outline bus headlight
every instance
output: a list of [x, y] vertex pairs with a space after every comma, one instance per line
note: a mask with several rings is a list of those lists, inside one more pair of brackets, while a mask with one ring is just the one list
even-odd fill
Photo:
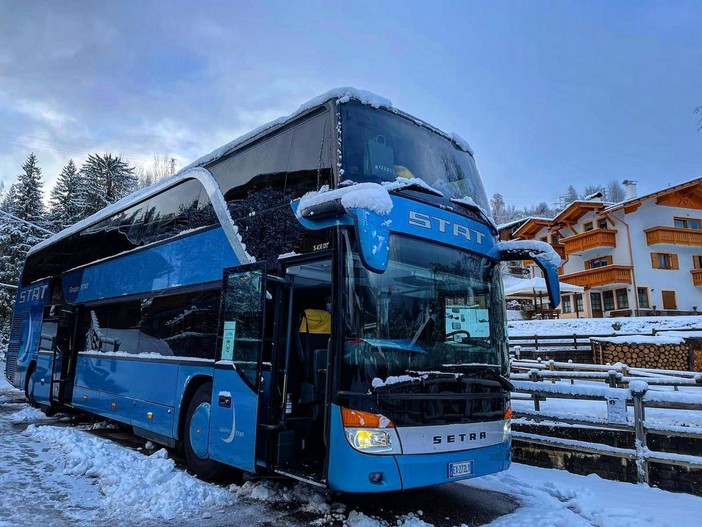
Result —
[[400, 453], [396, 448], [397, 442], [395, 429], [384, 430], [380, 429], [345, 428], [346, 437], [350, 444], [357, 450], [368, 453]]
[[401, 454], [400, 442], [393, 423], [382, 415], [342, 408], [342, 419], [347, 440], [353, 448], [364, 453], [385, 454]]

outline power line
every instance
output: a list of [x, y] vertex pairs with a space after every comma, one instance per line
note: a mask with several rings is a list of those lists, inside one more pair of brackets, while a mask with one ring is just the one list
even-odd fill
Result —
[[15, 285], [3, 283], [0, 283], [0, 287], [5, 287], [13, 289], [17, 289], [17, 286]]
[[0, 214], [10, 218], [10, 219], [27, 225], [31, 227], [53, 236], [55, 233], [38, 225], [22, 219], [7, 212], [0, 210]]

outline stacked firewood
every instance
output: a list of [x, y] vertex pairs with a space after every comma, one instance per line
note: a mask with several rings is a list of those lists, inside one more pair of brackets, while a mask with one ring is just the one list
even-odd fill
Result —
[[689, 370], [689, 350], [687, 344], [653, 344], [631, 343], [616, 343], [601, 342], [602, 350], [594, 354], [599, 363], [600, 355], [604, 364], [609, 363], [613, 364], [619, 362], [632, 367], [680, 370]]

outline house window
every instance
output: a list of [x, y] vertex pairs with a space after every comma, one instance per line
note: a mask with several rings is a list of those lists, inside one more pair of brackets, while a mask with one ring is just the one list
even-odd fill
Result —
[[586, 222], [583, 226], [584, 231], [589, 231], [593, 230], [593, 222]]
[[601, 229], [607, 229], [608, 227], [607, 220], [605, 219], [602, 219], [598, 220], [598, 228]]
[[674, 225], [676, 228], [693, 229], [699, 230], [702, 229], [702, 223], [699, 219], [681, 218], [674, 218]]
[[600, 293], [590, 293], [590, 297], [591, 309], [593, 313], [596, 312], [601, 312], [602, 310], [602, 302]]
[[628, 292], [626, 288], [622, 288], [616, 290], [617, 303], [618, 309], [628, 309], [629, 307], [628, 296]]
[[583, 295], [581, 294], [577, 294], [575, 295], [576, 301], [576, 311], [581, 313], [584, 309], [583, 300]]
[[638, 287], [637, 290], [638, 300], [638, 304], [640, 308], [650, 308], [648, 288], [644, 287]]
[[677, 309], [676, 295], [676, 291], [662, 291], [663, 308], [667, 310], [673, 310]]
[[702, 269], [702, 255], [693, 255], [693, 268], [696, 269]]
[[585, 266], [586, 269], [593, 269], [606, 266], [612, 264], [612, 256], [604, 256], [606, 257], [601, 257], [586, 261]]
[[655, 269], [659, 269], [672, 270], [679, 269], [678, 256], [674, 254], [666, 253], [651, 253], [651, 257], [652, 267]]
[[570, 296], [564, 296], [563, 299], [563, 312], [566, 313], [571, 313], [572, 311], [572, 297]]
[[609, 311], [614, 310], [615, 306], [614, 305], [614, 295], [613, 291], [609, 290], [610, 291], [604, 291], [603, 293], [604, 307], [605, 311]]

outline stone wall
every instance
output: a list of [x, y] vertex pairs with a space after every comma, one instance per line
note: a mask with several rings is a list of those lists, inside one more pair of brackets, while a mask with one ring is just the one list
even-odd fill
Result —
[[[661, 337], [654, 336], [650, 337], [634, 337], [628, 342], [626, 337], [618, 337], [607, 339], [592, 339], [592, 346], [593, 360], [595, 364], [609, 364], [622, 363], [632, 367], [680, 370], [686, 371], [690, 370], [690, 345], [681, 338]], [[695, 362], [702, 368], [702, 341], [700, 341], [701, 349], [698, 353], [700, 360]]]

